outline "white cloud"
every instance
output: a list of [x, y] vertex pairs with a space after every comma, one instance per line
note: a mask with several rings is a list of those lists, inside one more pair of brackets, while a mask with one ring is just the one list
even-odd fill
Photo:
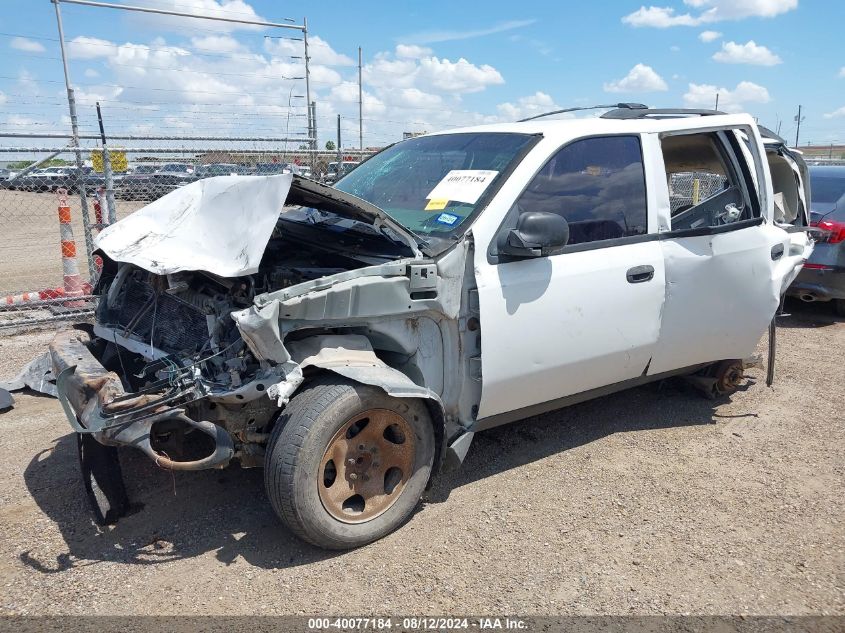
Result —
[[845, 105], [829, 113], [826, 113], [822, 116], [826, 119], [841, 118], [845, 118]]
[[101, 75], [100, 74], [97, 70], [91, 68], [87, 68], [84, 72], [84, 76], [87, 78], [97, 78]]
[[76, 86], [75, 91], [75, 97], [78, 105], [83, 107], [88, 106], [95, 106], [97, 102], [109, 102], [115, 100], [123, 92], [122, 88], [111, 86], [87, 86], [84, 88]]
[[405, 88], [390, 93], [388, 97], [389, 103], [392, 105], [415, 109], [430, 108], [434, 108], [442, 106], [443, 102], [443, 98], [439, 95], [422, 91], [417, 88]]
[[397, 44], [395, 51], [395, 55], [397, 58], [410, 59], [418, 59], [432, 55], [433, 50], [427, 47], [410, 44], [411, 45], [401, 44]]
[[[358, 86], [357, 82], [345, 81], [340, 84], [332, 88], [329, 95], [331, 100], [340, 104], [353, 104], [357, 110], [358, 96]], [[362, 106], [364, 117], [383, 114], [386, 109], [384, 102], [367, 90], [362, 90]]]
[[[351, 66], [357, 64], [351, 58], [334, 50], [328, 42], [317, 35], [309, 37], [309, 54], [311, 63], [332, 66]], [[283, 57], [304, 57], [304, 52], [303, 42], [288, 39], [267, 38], [264, 42], [264, 48], [270, 54]]]
[[676, 45], [672, 45], [671, 47], [670, 45], [670, 51], [673, 52], [678, 52], [682, 49], [680, 47]]
[[839, 76], [841, 78], [845, 78], [845, 66], [844, 66], [840, 69], [838, 77]]
[[648, 92], [665, 91], [669, 89], [664, 79], [651, 67], [641, 63], [637, 63], [623, 79], [603, 84], [603, 88], [605, 92], [618, 93]]
[[732, 90], [725, 87], [718, 87], [714, 85], [689, 83], [687, 92], [682, 96], [686, 106], [691, 108], [710, 109], [714, 108], [717, 93], [719, 97], [719, 109], [728, 112], [739, 112], [745, 110], [745, 103], [767, 103], [771, 100], [768, 90], [764, 87], [749, 81], [742, 81]]
[[757, 45], [752, 39], [743, 45], [732, 41], [723, 43], [721, 50], [715, 53], [712, 57], [714, 60], [722, 63], [743, 64], [766, 66], [772, 66], [782, 63], [781, 58], [766, 47], [761, 45]]
[[38, 42], [24, 37], [13, 37], [10, 41], [10, 47], [17, 50], [36, 53], [42, 53], [46, 50], [44, 46]]
[[2, 105], [6, 103], [7, 99], [7, 97], [4, 92], [0, 91], [0, 105]]
[[640, 9], [622, 18], [622, 22], [634, 27], [643, 27], [666, 28], [674, 26], [693, 26], [700, 23], [699, 21], [689, 14], [683, 14], [677, 15], [674, 8], [650, 6], [648, 7], [642, 6]]
[[444, 58], [428, 57], [420, 60], [419, 75], [420, 80], [435, 88], [445, 91], [450, 94], [456, 94], [478, 92], [491, 85], [503, 84], [504, 80], [499, 71], [487, 64], [477, 66], [460, 57], [456, 63]]
[[237, 40], [229, 35], [222, 34], [220, 35], [212, 35], [200, 37], [192, 37], [191, 42], [192, 48], [198, 52], [209, 53], [231, 53], [244, 50], [244, 46]]
[[337, 52], [324, 40], [318, 36], [314, 36], [309, 39], [309, 54], [312, 62], [316, 64], [320, 64], [332, 66], [351, 66], [357, 64], [351, 58], [343, 54]]
[[425, 44], [470, 39], [503, 32], [525, 27], [535, 23], [534, 19], [526, 20], [513, 20], [500, 23], [490, 27], [479, 29], [473, 29], [460, 31], [454, 30], [444, 30], [424, 31], [400, 37], [399, 39], [403, 41], [419, 44]]
[[753, 17], [771, 18], [790, 11], [796, 9], [798, 5], [798, 0], [684, 0], [684, 3], [694, 8], [703, 10], [706, 21], [736, 20]]
[[721, 32], [710, 30], [705, 30], [699, 34], [698, 39], [703, 42], [708, 43], [714, 41], [722, 36]]
[[515, 121], [546, 112], [561, 109], [548, 94], [538, 91], [532, 95], [521, 97], [515, 103], [507, 102], [498, 105], [497, 110], [502, 120], [507, 121]]
[[771, 18], [794, 9], [798, 6], [798, 0], [684, 0], [684, 4], [698, 10], [698, 14], [686, 13], [677, 13], [674, 7], [642, 6], [636, 11], [623, 17], [622, 22], [634, 27], [668, 28], [675, 26], [693, 26], [730, 20], [739, 20], [751, 17]]
[[112, 56], [116, 53], [117, 45], [113, 43], [103, 39], [86, 36], [77, 36], [68, 43], [68, 55], [70, 58], [83, 59], [107, 58]]
[[[155, 8], [197, 15], [253, 21], [266, 21], [255, 10], [250, 3], [243, 0], [155, 0], [154, 2], [147, 0], [142, 4], [153, 5]], [[177, 32], [199, 30], [226, 33], [238, 30], [261, 30], [265, 27], [212, 20], [161, 15], [133, 14], [131, 19], [157, 30], [169, 30]]]

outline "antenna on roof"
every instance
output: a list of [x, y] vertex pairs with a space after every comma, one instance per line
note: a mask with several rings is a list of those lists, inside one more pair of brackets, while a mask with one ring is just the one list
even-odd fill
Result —
[[578, 107], [574, 107], [547, 112], [519, 120], [516, 122], [524, 122], [552, 115], [577, 111], [596, 109], [605, 109], [612, 108], [637, 110], [648, 109], [648, 106], [638, 103], [615, 103], [613, 104], [598, 105]]

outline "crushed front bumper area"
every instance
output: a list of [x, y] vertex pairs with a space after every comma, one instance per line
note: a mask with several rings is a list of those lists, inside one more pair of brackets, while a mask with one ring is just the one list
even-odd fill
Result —
[[[158, 382], [139, 392], [126, 393], [120, 378], [115, 372], [107, 370], [95, 356], [91, 336], [81, 328], [60, 331], [49, 346], [57, 385], [58, 396], [70, 424], [75, 431], [82, 434], [89, 434], [101, 444], [113, 446], [126, 445], [140, 450], [161, 467], [173, 470], [197, 470], [226, 467], [234, 455], [233, 439], [225, 429], [211, 422], [194, 420], [187, 416], [183, 406], [203, 396], [194, 385], [182, 379], [169, 379]], [[177, 461], [162, 452], [156, 451], [152, 443], [153, 427], [162, 422], [181, 424], [210, 436], [214, 443], [214, 449], [207, 455], [193, 461]]]

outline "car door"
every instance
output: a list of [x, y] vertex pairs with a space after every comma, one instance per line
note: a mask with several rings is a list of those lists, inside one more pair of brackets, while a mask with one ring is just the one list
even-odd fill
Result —
[[[554, 152], [517, 198], [489, 247], [476, 251], [476, 277], [480, 306], [482, 389], [478, 418], [483, 418], [514, 411], [644, 375], [657, 341], [664, 293], [663, 259], [655, 228], [651, 221], [639, 135], [585, 137], [571, 142]], [[501, 239], [517, 224], [520, 214], [536, 211], [559, 214], [569, 222], [570, 240], [561, 253], [548, 257], [514, 258], [502, 254]]]
[[[776, 311], [782, 292], [803, 261], [804, 249], [791, 243], [789, 234], [773, 222], [770, 203], [771, 183], [767, 170], [759, 167], [765, 158], [758, 136], [748, 128], [673, 132], [660, 135], [668, 205], [671, 210], [670, 230], [661, 236], [667, 288], [659, 341], [648, 373], [653, 374], [725, 359], [741, 359], [752, 355], [761, 336]], [[750, 151], [743, 151], [738, 130], [755, 140]]]

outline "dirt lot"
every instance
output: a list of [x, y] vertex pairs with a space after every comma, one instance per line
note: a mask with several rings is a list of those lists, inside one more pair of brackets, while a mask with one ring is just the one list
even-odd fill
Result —
[[[22, 291], [27, 292], [62, 286], [62, 266], [58, 217], [58, 203], [56, 194], [0, 190], [0, 221], [4, 230], [0, 233], [0, 295]], [[85, 248], [80, 196], [76, 194], [68, 196], [74, 234], [78, 250], [80, 271], [84, 280], [89, 279]], [[147, 203], [118, 200], [117, 205], [117, 215], [119, 220]], [[94, 222], [93, 198], [88, 197], [90, 220]]]
[[[755, 370], [746, 388], [725, 401], [706, 401], [681, 383], [669, 382], [615, 395], [478, 435], [462, 470], [444, 478], [408, 524], [382, 541], [349, 553], [327, 553], [299, 543], [279, 525], [264, 495], [260, 469], [170, 474], [128, 450], [124, 456], [124, 471], [137, 512], [111, 529], [97, 529], [88, 518], [78, 478], [74, 439], [55, 399], [18, 394], [16, 408], [0, 416], [0, 583], [0, 614], [273, 614], [456, 614], [460, 613], [571, 614], [845, 614], [845, 417], [844, 326], [824, 307], [790, 306], [799, 313], [783, 320], [775, 388], [765, 388], [763, 373]], [[50, 332], [0, 337], [0, 375], [11, 374], [49, 339]]]

